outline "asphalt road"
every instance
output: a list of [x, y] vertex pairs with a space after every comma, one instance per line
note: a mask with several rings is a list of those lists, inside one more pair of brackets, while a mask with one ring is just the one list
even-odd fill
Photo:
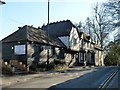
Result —
[[[15, 84], [10, 86], [4, 87], [2, 88], [98, 88], [106, 79], [107, 78], [113, 73], [117, 70], [118, 70], [118, 67], [110, 66], [112, 67], [100, 67], [92, 68], [81, 70], [76, 70], [69, 72], [56, 75], [52, 76], [42, 77], [43, 78], [38, 78], [25, 82]], [[109, 88], [118, 88], [119, 85], [115, 86], [116, 84], [120, 84], [118, 82], [118, 78], [119, 74], [117, 74], [113, 79], [110, 84]], [[115, 85], [112, 84], [116, 83]]]

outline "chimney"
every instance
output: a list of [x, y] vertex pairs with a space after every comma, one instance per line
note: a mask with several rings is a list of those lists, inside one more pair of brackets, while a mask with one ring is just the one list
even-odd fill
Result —
[[20, 29], [21, 29], [21, 27], [17, 27]]
[[40, 29], [40, 26], [37, 28]]

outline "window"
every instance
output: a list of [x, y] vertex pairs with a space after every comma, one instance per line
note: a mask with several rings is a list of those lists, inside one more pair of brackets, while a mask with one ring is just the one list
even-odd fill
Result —
[[82, 47], [83, 49], [83, 44], [84, 40], [82, 40]]
[[92, 48], [92, 44], [90, 42], [90, 48]]
[[81, 60], [82, 62], [84, 59], [84, 54], [82, 53], [80, 54]]
[[83, 49], [86, 42], [83, 40], [82, 41], [82, 47]]
[[87, 48], [89, 48], [89, 41], [87, 44]]
[[74, 38], [74, 45], [78, 44], [76, 43], [77, 41], [77, 39]]

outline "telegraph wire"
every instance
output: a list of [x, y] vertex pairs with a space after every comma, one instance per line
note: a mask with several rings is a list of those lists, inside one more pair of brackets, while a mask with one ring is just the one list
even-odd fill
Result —
[[5, 17], [7, 16], [3, 16], [1, 17], [7, 20], [9, 20], [15, 23], [17, 23], [22, 25], [25, 24], [21, 22], [13, 19], [11, 18]]

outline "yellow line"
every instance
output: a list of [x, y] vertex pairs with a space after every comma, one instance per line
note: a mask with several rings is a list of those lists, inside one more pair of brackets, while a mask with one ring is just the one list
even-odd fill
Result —
[[108, 83], [115, 75], [118, 71], [117, 69], [117, 71], [113, 73], [101, 84], [98, 88], [98, 90], [100, 89], [101, 90], [104, 88], [105, 88], [105, 87]]

